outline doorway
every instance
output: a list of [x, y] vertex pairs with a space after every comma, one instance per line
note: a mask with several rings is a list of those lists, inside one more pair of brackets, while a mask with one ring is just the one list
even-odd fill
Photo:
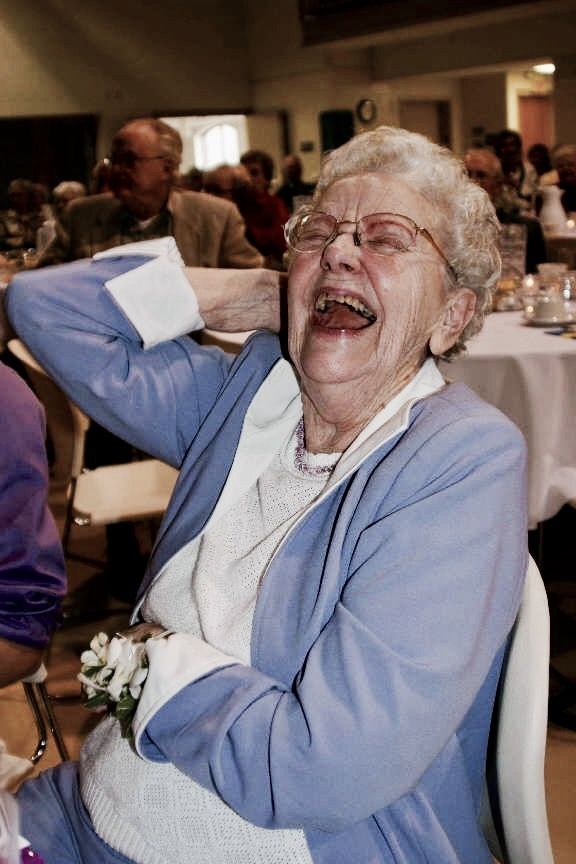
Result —
[[524, 152], [527, 153], [533, 144], [541, 143], [550, 148], [554, 144], [553, 110], [552, 96], [548, 94], [518, 95], [519, 128], [523, 143]]

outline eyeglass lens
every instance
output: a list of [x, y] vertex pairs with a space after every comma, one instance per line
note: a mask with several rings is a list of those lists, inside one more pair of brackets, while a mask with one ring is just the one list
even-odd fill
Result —
[[314, 213], [296, 217], [288, 232], [288, 241], [293, 248], [302, 252], [309, 252], [321, 250], [338, 232], [339, 226], [343, 224], [355, 225], [354, 238], [357, 245], [365, 245], [377, 254], [387, 255], [399, 251], [406, 251], [414, 244], [418, 231], [417, 226], [406, 217], [394, 214], [380, 213], [364, 216], [355, 223], [347, 220], [340, 222], [330, 214]]

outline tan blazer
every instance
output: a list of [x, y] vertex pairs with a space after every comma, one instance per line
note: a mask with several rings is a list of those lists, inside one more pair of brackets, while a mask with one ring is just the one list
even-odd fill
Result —
[[137, 240], [172, 233], [187, 266], [238, 268], [260, 267], [263, 263], [262, 255], [246, 240], [244, 222], [235, 205], [225, 200], [203, 193], [173, 190], [169, 195], [168, 210], [171, 215], [172, 229], [168, 227], [169, 219], [165, 220], [166, 229], [158, 234], [152, 228], [141, 235], [134, 235], [130, 229], [134, 224], [124, 205], [110, 194], [93, 195], [72, 202], [56, 236], [40, 257], [39, 267], [90, 257], [99, 251]]

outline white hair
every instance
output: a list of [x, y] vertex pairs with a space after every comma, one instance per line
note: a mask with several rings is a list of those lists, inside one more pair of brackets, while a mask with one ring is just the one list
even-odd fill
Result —
[[87, 193], [86, 186], [82, 183], [78, 181], [62, 181], [52, 190], [52, 194], [55, 199], [58, 199], [66, 196], [75, 198], [84, 197]]

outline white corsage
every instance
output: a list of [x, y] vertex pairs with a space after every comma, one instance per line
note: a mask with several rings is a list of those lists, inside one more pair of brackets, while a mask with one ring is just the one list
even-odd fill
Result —
[[171, 632], [160, 628], [156, 625], [141, 624], [124, 634], [115, 634], [110, 640], [106, 633], [101, 632], [95, 635], [91, 641], [89, 649], [81, 654], [81, 671], [77, 676], [86, 697], [85, 707], [91, 710], [104, 711], [116, 717], [120, 724], [122, 737], [132, 739], [132, 722], [136, 709], [148, 672], [148, 659], [146, 646], [147, 640], [163, 638]]

